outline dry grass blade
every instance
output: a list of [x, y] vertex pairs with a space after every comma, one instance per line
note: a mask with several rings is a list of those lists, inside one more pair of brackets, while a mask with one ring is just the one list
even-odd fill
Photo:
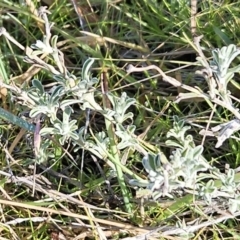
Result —
[[41, 212], [46, 212], [50, 214], [57, 214], [74, 218], [76, 219], [85, 220], [90, 221], [88, 220], [94, 221], [94, 222], [103, 224], [110, 227], [116, 228], [123, 229], [126, 231], [128, 231], [138, 233], [146, 233], [149, 231], [147, 230], [142, 228], [138, 228], [134, 226], [127, 224], [125, 224], [118, 222], [107, 220], [102, 219], [93, 217], [92, 216], [90, 220], [88, 216], [87, 216], [65, 211], [52, 209], [50, 208], [42, 207], [30, 204], [12, 201], [4, 200], [0, 199], [0, 204], [16, 207], [28, 209], [37, 210]]

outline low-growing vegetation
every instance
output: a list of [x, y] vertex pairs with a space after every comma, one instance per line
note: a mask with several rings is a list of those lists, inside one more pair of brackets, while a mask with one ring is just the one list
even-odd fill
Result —
[[239, 229], [240, 201], [239, 140], [238, 136], [240, 128], [239, 93], [240, 50], [238, 46], [239, 26], [238, 10], [240, 5], [237, 1], [177, 0], [168, 1], [144, 0], [91, 1], [63, 0], [21, 1], [1, 0], [0, 59], [0, 94], [1, 98], [0, 117], [1, 150], [0, 173], [0, 239], [32, 239], [36, 240], [51, 239], [123, 239], [127, 240], [160, 239], [240, 239]]

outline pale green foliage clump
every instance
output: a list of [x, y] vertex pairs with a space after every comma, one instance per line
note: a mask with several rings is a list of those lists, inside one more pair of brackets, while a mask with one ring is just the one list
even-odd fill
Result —
[[[101, 132], [97, 133], [92, 137], [84, 135], [85, 126], [79, 127], [76, 119], [73, 118], [74, 110], [72, 106], [78, 103], [83, 113], [87, 109], [96, 111], [104, 116], [104, 118], [111, 122], [115, 125], [116, 133], [120, 140], [117, 146], [118, 149], [123, 149], [137, 143], [131, 135], [135, 129], [135, 125], [124, 125], [125, 120], [133, 118], [133, 113], [127, 112], [128, 108], [135, 103], [135, 99], [128, 97], [124, 91], [120, 97], [115, 96], [107, 92], [107, 96], [112, 105], [111, 109], [99, 105], [95, 100], [95, 96], [100, 94], [96, 91], [95, 87], [99, 82], [97, 78], [91, 76], [91, 68], [94, 62], [93, 58], [87, 59], [83, 65], [82, 69], [82, 73], [80, 77], [75, 76], [68, 71], [63, 60], [63, 53], [57, 47], [57, 36], [51, 36], [49, 28], [43, 41], [37, 40], [37, 43], [30, 45], [32, 49], [24, 60], [30, 63], [37, 63], [52, 74], [55, 81], [52, 88], [46, 91], [41, 82], [37, 79], [32, 80], [32, 87], [23, 93], [27, 96], [24, 104], [30, 108], [30, 117], [35, 118], [41, 115], [45, 116], [50, 120], [51, 126], [42, 127], [40, 133], [42, 136], [53, 135], [58, 138], [60, 144], [62, 145], [70, 141], [75, 145], [75, 152], [80, 148], [90, 151], [101, 159], [106, 159], [109, 154], [110, 141], [105, 132]], [[44, 62], [38, 57], [41, 54], [47, 54], [52, 60], [54, 64], [48, 64]], [[47, 157], [49, 150], [49, 145], [43, 143], [40, 147], [40, 152], [45, 152]], [[42, 157], [42, 161], [46, 161], [46, 157]], [[46, 26], [52, 27], [47, 22]]]
[[[234, 169], [229, 169], [227, 174], [221, 172], [216, 168], [212, 167], [204, 157], [202, 145], [195, 146], [194, 140], [192, 135], [187, 135], [186, 133], [190, 126], [184, 126], [184, 121], [175, 116], [172, 130], [167, 133], [167, 138], [166, 145], [174, 149], [169, 157], [169, 161], [165, 159], [162, 154], [149, 154], [143, 158], [142, 162], [145, 169], [148, 174], [148, 180], [143, 181], [134, 179], [129, 181], [131, 184], [148, 190], [145, 194], [156, 199], [166, 196], [171, 197], [175, 195], [182, 195], [187, 192], [191, 192], [200, 198], [204, 199], [207, 203], [211, 204], [214, 199], [225, 205], [232, 213], [240, 210], [240, 204], [238, 192], [240, 186], [239, 181], [236, 181]], [[199, 62], [206, 68], [206, 79], [209, 85], [210, 93], [209, 100], [222, 105], [232, 112], [236, 118], [226, 123], [213, 127], [210, 135], [216, 136], [217, 140], [216, 148], [221, 146], [225, 140], [229, 138], [232, 134], [240, 129], [239, 110], [232, 105], [231, 94], [228, 90], [228, 83], [234, 77], [234, 73], [239, 71], [240, 66], [230, 68], [231, 63], [240, 53], [239, 49], [234, 45], [230, 45], [221, 49], [213, 50], [213, 60], [208, 64], [205, 59], [198, 57]], [[201, 130], [200, 134], [205, 134]], [[219, 179], [217, 184], [215, 179]]]
[[[224, 202], [228, 207], [231, 212], [240, 211], [240, 204], [238, 192], [240, 186], [240, 182], [234, 181], [235, 174], [234, 170], [230, 169], [227, 174], [221, 173], [218, 169], [211, 166], [203, 156], [203, 148], [201, 145], [195, 146], [192, 135], [186, 135], [186, 132], [191, 128], [188, 126], [184, 126], [184, 120], [180, 120], [176, 117], [174, 117], [173, 129], [168, 132], [167, 137], [170, 139], [166, 141], [167, 146], [174, 148], [176, 149], [172, 151], [172, 154], [167, 162], [164, 159], [162, 154], [149, 154], [143, 158], [142, 162], [145, 170], [148, 174], [148, 180], [143, 181], [137, 180], [130, 180], [130, 184], [149, 190], [147, 193], [149, 197], [152, 197], [156, 200], [162, 197], [166, 196], [174, 198], [174, 195], [182, 195], [191, 192], [200, 198], [204, 199], [209, 205], [215, 199], [222, 203]], [[218, 179], [221, 181], [217, 184], [212, 180]]]

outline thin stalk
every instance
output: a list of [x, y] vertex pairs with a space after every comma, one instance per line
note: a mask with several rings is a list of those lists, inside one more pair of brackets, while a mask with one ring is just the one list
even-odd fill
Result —
[[130, 203], [130, 199], [131, 197], [125, 183], [122, 169], [119, 165], [121, 164], [119, 157], [118, 151], [115, 139], [115, 136], [112, 124], [109, 120], [105, 118], [105, 123], [108, 135], [109, 136], [111, 153], [116, 162], [118, 162], [118, 164], [115, 164], [115, 167], [119, 184], [120, 186], [124, 201], [126, 210], [128, 213], [132, 213], [132, 207]]
[[[132, 212], [132, 205], [130, 202], [131, 197], [130, 192], [129, 192], [125, 183], [124, 178], [123, 172], [121, 167], [121, 163], [117, 146], [116, 136], [115, 135], [113, 123], [106, 118], [105, 119], [105, 124], [107, 131], [110, 143], [110, 146], [111, 154], [115, 160], [114, 164], [117, 175], [118, 181], [122, 194], [125, 206], [127, 212], [131, 214]], [[107, 97], [106, 93], [108, 89], [107, 78], [106, 73], [103, 73], [102, 91], [103, 93], [103, 105], [105, 109], [110, 109], [111, 107], [109, 99]]]

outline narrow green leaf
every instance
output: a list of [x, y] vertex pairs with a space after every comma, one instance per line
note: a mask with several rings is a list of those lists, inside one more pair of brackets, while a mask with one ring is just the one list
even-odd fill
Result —
[[34, 132], [35, 130], [35, 125], [31, 124], [28, 122], [7, 111], [0, 107], [0, 118], [1, 118], [7, 121], [12, 123], [31, 132]]

